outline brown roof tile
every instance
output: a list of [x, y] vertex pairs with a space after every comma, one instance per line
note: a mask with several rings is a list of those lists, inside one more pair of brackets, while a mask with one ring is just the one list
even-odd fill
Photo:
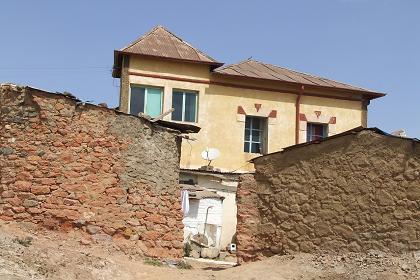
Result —
[[157, 26], [149, 32], [136, 40], [126, 47], [122, 48], [119, 52], [126, 53], [162, 57], [189, 61], [200, 62], [209, 64], [222, 65], [222, 64], [189, 44], [177, 36], [166, 29], [162, 26]]
[[357, 91], [370, 92], [369, 90], [354, 86], [328, 79], [304, 73], [273, 65], [250, 59], [238, 63], [221, 67], [214, 70], [215, 73], [237, 76], [271, 80], [278, 81], [296, 83], [306, 85], [327, 87]]
[[151, 56], [190, 62], [208, 64], [212, 66], [214, 73], [232, 76], [253, 78], [291, 83], [307, 85], [311, 86], [362, 92], [374, 98], [383, 96], [385, 94], [374, 92], [369, 90], [332, 80], [300, 72], [250, 59], [243, 61], [239, 63], [221, 67], [223, 63], [218, 62], [201, 51], [193, 47], [182, 39], [169, 31], [162, 26], [157, 26], [149, 32], [122, 49], [115, 51], [114, 58], [113, 77], [120, 77], [121, 73], [122, 54], [131, 54]]

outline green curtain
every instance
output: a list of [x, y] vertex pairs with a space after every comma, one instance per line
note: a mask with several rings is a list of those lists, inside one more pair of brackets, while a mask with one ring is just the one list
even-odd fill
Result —
[[146, 114], [150, 115], [151, 117], [155, 117], [159, 116], [162, 112], [161, 113], [162, 105], [162, 90], [158, 88], [147, 88], [147, 97], [146, 110]]

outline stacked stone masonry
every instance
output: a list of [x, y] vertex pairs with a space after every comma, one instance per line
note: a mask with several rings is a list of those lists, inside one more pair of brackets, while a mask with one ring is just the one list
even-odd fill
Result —
[[255, 175], [245, 175], [241, 176], [237, 194], [238, 210], [237, 242], [239, 259], [243, 261], [251, 261], [278, 254], [298, 252], [333, 251], [344, 251], [365, 252], [371, 249], [395, 252], [403, 252], [420, 250], [420, 145], [418, 141], [381, 135], [369, 130], [364, 130], [357, 133], [339, 137], [315, 144], [298, 147], [282, 153], [276, 153], [259, 158], [254, 161], [256, 171]]
[[158, 257], [178, 257], [182, 256], [183, 238], [182, 213], [180, 209], [178, 180], [179, 176], [180, 139], [177, 132], [164, 127], [153, 125], [147, 120], [119, 113], [113, 110], [83, 103], [64, 95], [48, 93], [30, 88], [2, 84], [0, 94], [1, 115], [0, 122], [1, 131], [0, 164], [1, 177], [0, 186], [0, 218], [4, 220], [30, 221], [52, 229], [70, 230], [77, 226], [88, 233], [95, 239], [104, 240], [129, 239], [142, 248], [146, 255]]

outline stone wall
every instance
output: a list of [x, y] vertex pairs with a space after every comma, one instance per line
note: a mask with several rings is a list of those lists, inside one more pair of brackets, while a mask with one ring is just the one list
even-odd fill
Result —
[[161, 257], [178, 257], [182, 255], [183, 226], [180, 205], [178, 181], [179, 177], [180, 139], [177, 131], [156, 125], [140, 118], [119, 113], [113, 110], [83, 103], [69, 96], [49, 93], [26, 87], [19, 87], [11, 85], [0, 85], [1, 116], [0, 121], [0, 166], [1, 170], [0, 193], [0, 218], [4, 220], [30, 221], [54, 229], [62, 229], [69, 230], [76, 226], [89, 233], [93, 239], [130, 239], [143, 249], [145, 255]]
[[243, 261], [257, 260], [271, 255], [294, 252], [335, 251], [347, 251], [362, 252], [371, 249], [395, 252], [401, 252], [420, 249], [420, 146], [419, 141], [382, 135], [372, 130], [359, 130], [359, 131], [330, 139], [321, 143], [302, 146], [254, 159], [256, 171], [255, 175], [242, 175], [237, 193], [238, 205], [238, 219], [237, 234], [238, 256]]

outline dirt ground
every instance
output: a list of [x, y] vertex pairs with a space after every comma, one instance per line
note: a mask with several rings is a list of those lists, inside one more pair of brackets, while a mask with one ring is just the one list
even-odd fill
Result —
[[89, 280], [122, 279], [126, 280], [143, 279], [168, 279], [172, 280], [189, 279], [236, 279], [319, 280], [348, 280], [362, 279], [379, 280], [420, 279], [420, 252], [403, 255], [391, 255], [373, 251], [366, 254], [302, 254], [272, 257], [266, 260], [221, 270], [213, 267], [207, 267], [183, 269], [166, 265], [158, 266], [147, 264], [136, 248], [131, 248], [126, 244], [122, 243], [117, 245], [112, 242], [101, 241], [97, 243], [88, 242], [83, 235], [76, 231], [65, 233], [40, 230], [28, 223], [0, 222], [0, 280], [41, 279], [54, 279], [63, 280], [78, 279]]

